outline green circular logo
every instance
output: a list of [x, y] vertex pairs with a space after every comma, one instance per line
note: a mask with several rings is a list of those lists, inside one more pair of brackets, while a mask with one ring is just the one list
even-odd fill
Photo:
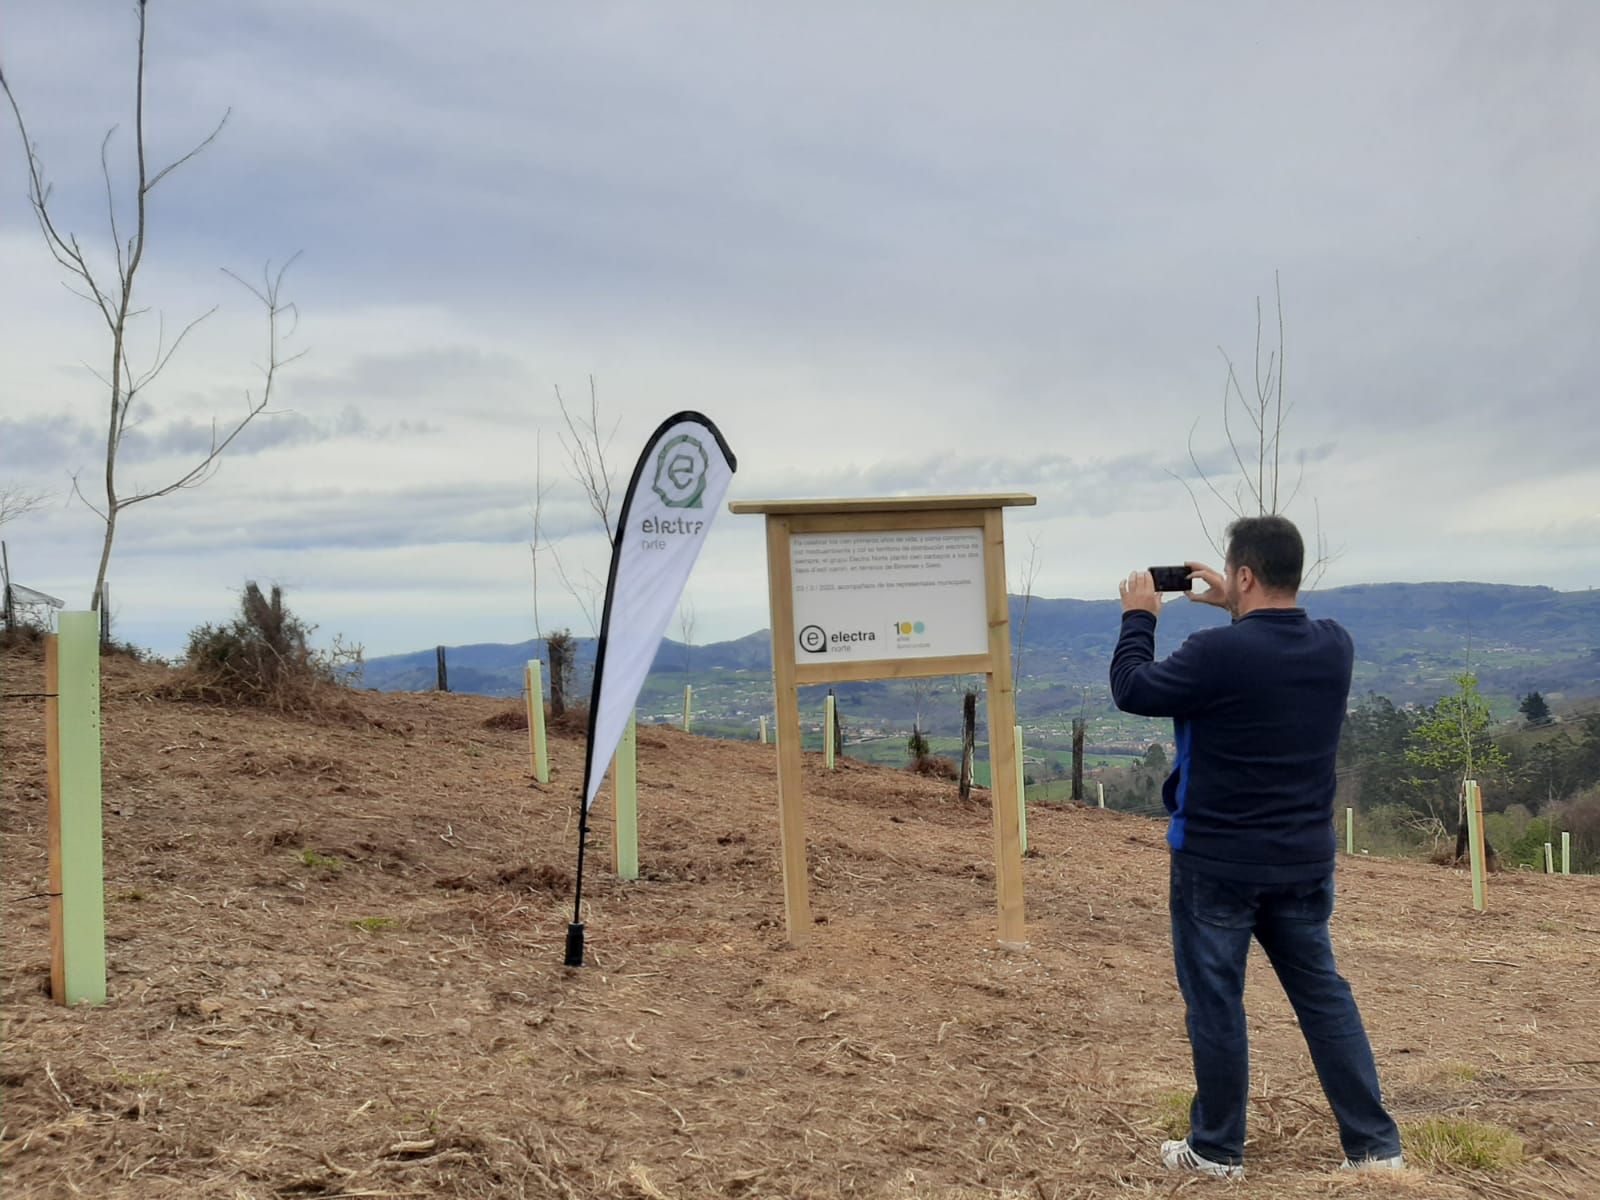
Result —
[[652, 488], [667, 508], [701, 508], [709, 462], [708, 456], [701, 442], [691, 435], [684, 434], [673, 438], [663, 445], [658, 455]]

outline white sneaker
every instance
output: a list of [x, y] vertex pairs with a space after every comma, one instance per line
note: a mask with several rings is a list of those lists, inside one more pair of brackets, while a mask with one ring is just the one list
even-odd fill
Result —
[[1210, 1160], [1197, 1153], [1185, 1139], [1164, 1141], [1161, 1150], [1162, 1162], [1168, 1170], [1181, 1170], [1217, 1178], [1242, 1179], [1245, 1171], [1242, 1165], [1233, 1165]]
[[1339, 1169], [1343, 1171], [1366, 1172], [1395, 1171], [1405, 1169], [1406, 1165], [1402, 1154], [1398, 1154], [1391, 1157], [1369, 1158], [1353, 1161], [1346, 1157]]

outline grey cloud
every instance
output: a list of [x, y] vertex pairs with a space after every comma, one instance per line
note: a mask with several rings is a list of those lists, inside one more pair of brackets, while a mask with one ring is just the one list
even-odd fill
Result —
[[[1031, 456], [980, 456], [951, 453], [811, 471], [768, 472], [753, 481], [740, 482], [742, 495], [764, 487], [776, 495], [857, 496], [1019, 491], [1036, 494], [1052, 516], [1075, 515], [1102, 516], [1131, 509], [1146, 509], [1166, 504], [1189, 505], [1179, 479], [1190, 479], [1197, 489], [1203, 489], [1188, 462], [1134, 454], [1101, 459], [1081, 459], [1054, 453]], [[1209, 451], [1199, 457], [1218, 482], [1227, 482], [1222, 451]]]
[[[131, 525], [121, 542], [122, 552], [131, 556], [205, 552], [219, 549], [289, 551], [328, 549], [374, 550], [462, 543], [509, 544], [529, 541], [532, 525], [529, 490], [515, 485], [462, 483], [378, 489], [327, 488], [275, 493], [253, 504], [193, 505], [163, 522]], [[576, 498], [548, 498], [541, 519], [546, 540], [559, 543], [598, 536], [588, 507]]]
[[0, 418], [0, 468], [32, 476], [38, 476], [44, 467], [56, 463], [69, 470], [82, 465], [82, 461], [104, 450], [104, 433], [98, 434], [90, 427], [68, 416], [45, 415], [20, 418]]
[[453, 408], [464, 392], [469, 395], [476, 389], [525, 385], [524, 367], [512, 356], [466, 347], [448, 346], [360, 356], [342, 370], [287, 378], [285, 391], [293, 397], [350, 399], [378, 405], [400, 400], [430, 400], [442, 408]]
[[[441, 432], [440, 427], [422, 419], [375, 422], [353, 405], [346, 405], [331, 419], [321, 421], [293, 411], [268, 412], [256, 418], [225, 452], [231, 457], [261, 454], [277, 449], [326, 442], [342, 438], [376, 440], [428, 436]], [[0, 466], [25, 467], [34, 475], [51, 468], [70, 472], [104, 459], [105, 435], [87, 423], [64, 415], [0, 418]], [[233, 427], [225, 418], [212, 423], [189, 417], [131, 425], [125, 429], [118, 460], [128, 464], [172, 458], [191, 459], [202, 457]]]

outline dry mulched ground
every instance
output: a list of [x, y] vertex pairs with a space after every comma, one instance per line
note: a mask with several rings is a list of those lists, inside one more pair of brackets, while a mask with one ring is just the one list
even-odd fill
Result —
[[[1252, 966], [1253, 1103], [1248, 1181], [1237, 1186], [1168, 1178], [1154, 1161], [1162, 1123], [1191, 1082], [1166, 932], [1162, 830], [1142, 819], [1089, 810], [1033, 808], [1026, 876], [1030, 942], [1023, 952], [995, 946], [990, 821], [986, 805], [960, 806], [949, 786], [848, 762], [835, 774], [807, 760], [811, 885], [819, 923], [805, 951], [784, 946], [771, 750], [641, 729], [641, 881], [625, 885], [609, 875], [609, 800], [600, 801], [586, 906], [593, 965], [572, 973], [560, 966], [575, 848], [581, 742], [558, 738], [550, 787], [532, 783], [525, 732], [485, 727], [504, 702], [430, 694], [357, 697], [376, 724], [317, 721], [148, 698], [162, 670], [110, 658], [105, 675], [106, 876], [111, 1002], [101, 1010], [56, 1008], [46, 997], [48, 937], [45, 891], [44, 775], [39, 705], [7, 704], [3, 745], [4, 1047], [0, 1177], [5, 1197], [981, 1197], [1173, 1196], [1223, 1186], [1231, 1197], [1600, 1197], [1600, 879], [1495, 878], [1487, 915], [1474, 916], [1462, 874], [1420, 864], [1356, 860], [1342, 870], [1335, 938], [1369, 1023], [1392, 1103], [1403, 1121], [1463, 1115], [1516, 1130], [1529, 1148], [1523, 1165], [1491, 1173], [1427, 1164], [1386, 1179], [1336, 1175], [1337, 1138], [1289, 1009], [1261, 960]], [[5, 691], [39, 690], [40, 658], [15, 652], [4, 657]]]

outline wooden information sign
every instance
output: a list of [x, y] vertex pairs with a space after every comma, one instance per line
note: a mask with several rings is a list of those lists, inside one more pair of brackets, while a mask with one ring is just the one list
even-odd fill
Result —
[[804, 945], [812, 924], [808, 889], [797, 687], [802, 685], [971, 674], [986, 675], [999, 940], [1021, 944], [1025, 934], [1015, 743], [1010, 735], [1015, 719], [1002, 510], [1037, 503], [1027, 493], [950, 496], [733, 502], [732, 513], [765, 515], [775, 690], [780, 822], [787, 931], [790, 944]]

